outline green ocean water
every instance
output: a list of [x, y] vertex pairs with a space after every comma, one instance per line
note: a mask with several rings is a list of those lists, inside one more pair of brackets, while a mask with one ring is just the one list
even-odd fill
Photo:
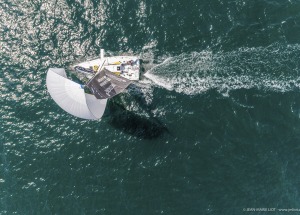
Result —
[[[279, 209], [300, 209], [300, 2], [296, 0], [233, 0], [229, 1], [215, 0], [163, 0], [126, 0], [73, 0], [0, 0], [0, 200], [0, 214], [150, 214], [229, 214], [286, 214]], [[71, 116], [58, 107], [48, 94], [45, 83], [46, 73], [49, 67], [64, 67], [100, 55], [100, 48], [105, 48], [107, 55], [124, 54], [138, 55], [143, 59], [145, 71], [138, 87], [132, 86], [129, 91], [110, 100], [105, 117], [100, 121], [86, 121]], [[267, 208], [275, 208], [275, 212], [266, 212]]]

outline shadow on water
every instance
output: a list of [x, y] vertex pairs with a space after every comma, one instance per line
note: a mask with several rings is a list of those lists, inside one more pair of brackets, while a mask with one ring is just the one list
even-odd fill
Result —
[[148, 139], [154, 139], [159, 137], [169, 130], [157, 119], [153, 117], [147, 118], [148, 117], [143, 117], [131, 111], [126, 110], [124, 106], [115, 101], [110, 101], [108, 105], [109, 117], [108, 122], [114, 127], [121, 130], [126, 133], [135, 136], [139, 138]]

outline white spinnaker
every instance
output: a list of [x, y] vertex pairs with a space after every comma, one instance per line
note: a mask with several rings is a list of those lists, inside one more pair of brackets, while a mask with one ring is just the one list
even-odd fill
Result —
[[49, 92], [54, 101], [64, 110], [69, 113], [77, 117], [85, 119], [91, 119], [93, 120], [100, 119], [104, 113], [107, 101], [106, 99], [97, 99], [92, 95], [85, 93], [80, 84], [74, 82], [68, 79], [66, 75], [65, 70], [61, 68], [50, 68], [47, 73], [46, 84]]

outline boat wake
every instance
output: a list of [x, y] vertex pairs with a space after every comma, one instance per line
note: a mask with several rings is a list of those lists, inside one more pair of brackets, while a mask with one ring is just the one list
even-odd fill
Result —
[[282, 92], [300, 89], [300, 84], [299, 71], [300, 65], [299, 61], [300, 57], [300, 45], [287, 45], [285, 46], [276, 44], [268, 47], [242, 48], [236, 51], [228, 52], [219, 52], [215, 53], [208, 51], [185, 53], [178, 56], [170, 57], [166, 58], [163, 62], [154, 66], [145, 73], [145, 77], [150, 80], [155, 84], [168, 90], [189, 95], [194, 95], [203, 93], [209, 90], [214, 89], [227, 96], [230, 90], [255, 88], [268, 91], [277, 91]]

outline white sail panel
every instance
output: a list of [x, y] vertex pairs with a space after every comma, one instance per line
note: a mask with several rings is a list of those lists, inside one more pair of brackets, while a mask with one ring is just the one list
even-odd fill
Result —
[[104, 112], [107, 100], [101, 100], [97, 99], [92, 95], [86, 94], [82, 88], [80, 84], [74, 82], [66, 78], [66, 75], [64, 69], [56, 68], [52, 68], [48, 70], [46, 81], [47, 87], [49, 92], [51, 96], [58, 105], [67, 112], [77, 117], [85, 119], [93, 119], [93, 120], [101, 118]]
[[107, 103], [107, 99], [96, 99], [95, 95], [85, 94], [86, 98], [86, 102], [89, 109], [92, 114], [97, 118], [101, 118], [104, 113], [106, 106]]

